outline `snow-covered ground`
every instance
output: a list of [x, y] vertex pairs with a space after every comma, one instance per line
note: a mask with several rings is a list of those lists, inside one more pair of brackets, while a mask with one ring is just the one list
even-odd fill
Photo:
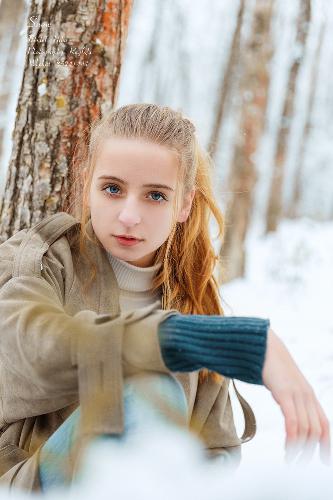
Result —
[[[199, 444], [192, 437], [172, 428], [159, 428], [157, 423], [148, 425], [147, 430], [127, 441], [126, 445], [113, 442], [94, 444], [87, 455], [79, 482], [68, 491], [60, 491], [44, 495], [50, 498], [110, 499], [125, 500], [134, 498], [149, 500], [184, 499], [283, 500], [291, 499], [314, 500], [333, 499], [333, 468], [322, 465], [318, 457], [318, 450], [310, 463], [300, 466], [294, 462], [286, 466], [284, 460], [284, 421], [280, 409], [264, 386], [256, 386], [238, 381], [236, 384], [241, 393], [250, 403], [256, 414], [258, 430], [255, 439], [243, 445], [243, 460], [237, 471], [229, 469], [222, 463], [207, 463], [203, 458]], [[248, 243], [248, 271], [245, 279], [235, 281], [223, 287], [226, 314], [262, 316], [270, 318], [272, 327], [284, 341], [299, 366], [315, 390], [320, 401], [331, 422], [333, 421], [333, 320], [331, 314], [333, 271], [332, 261], [333, 249], [333, 223], [319, 223], [308, 220], [283, 221], [277, 233], [265, 238], [251, 237]], [[240, 434], [242, 430], [242, 414], [236, 398], [232, 395], [236, 424]], [[0, 491], [0, 498], [7, 499], [8, 493]], [[26, 498], [20, 493], [16, 498]]]
[[[320, 223], [307, 219], [294, 221], [284, 221], [280, 226], [278, 232], [267, 237], [258, 238], [254, 234], [248, 242], [248, 262], [246, 279], [236, 280], [224, 287], [222, 295], [227, 304], [225, 308], [226, 314], [257, 316], [269, 318], [273, 329], [282, 339], [307, 379], [314, 389], [321, 404], [332, 424], [333, 420], [333, 319], [332, 315], [333, 279], [333, 223], [329, 222]], [[257, 437], [243, 446], [243, 465], [247, 464], [258, 456], [274, 455], [279, 461], [283, 461], [285, 432], [283, 414], [269, 392], [261, 386], [251, 385], [239, 381], [235, 384], [254, 409], [257, 419]], [[236, 420], [242, 430], [241, 412], [235, 401]], [[319, 455], [317, 452], [313, 462], [318, 460]]]

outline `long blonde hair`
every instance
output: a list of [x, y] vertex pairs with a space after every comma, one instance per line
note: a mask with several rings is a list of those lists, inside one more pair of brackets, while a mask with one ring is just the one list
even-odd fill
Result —
[[[169, 107], [148, 103], [140, 103], [122, 106], [108, 113], [101, 119], [92, 124], [89, 139], [86, 143], [86, 151], [81, 159], [81, 167], [86, 169], [87, 175], [79, 205], [81, 228], [79, 234], [79, 249], [91, 262], [91, 274], [86, 286], [92, 282], [97, 272], [95, 263], [91, 261], [85, 251], [85, 242], [87, 238], [99, 245], [97, 238], [91, 239], [84, 228], [90, 217], [88, 201], [90, 187], [99, 147], [104, 139], [111, 137], [138, 138], [159, 144], [177, 153], [179, 162], [177, 192], [172, 227], [169, 237], [156, 252], [154, 263], [163, 262], [153, 281], [153, 292], [162, 286], [162, 309], [174, 308], [185, 314], [224, 315], [219, 292], [219, 286], [213, 274], [216, 265], [221, 265], [220, 257], [214, 251], [209, 232], [209, 220], [212, 213], [217, 223], [218, 229], [218, 238], [223, 238], [224, 228], [224, 219], [215, 199], [212, 187], [212, 177], [213, 163], [208, 153], [199, 144], [193, 123], [180, 112]], [[190, 213], [186, 221], [181, 223], [175, 222], [175, 215], [180, 201], [194, 186], [196, 190]], [[217, 373], [204, 369], [199, 373], [199, 383], [210, 377], [217, 382], [224, 378]], [[76, 165], [76, 173], [80, 174]]]

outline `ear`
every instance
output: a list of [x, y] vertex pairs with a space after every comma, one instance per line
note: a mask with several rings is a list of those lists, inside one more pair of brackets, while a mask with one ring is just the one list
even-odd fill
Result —
[[185, 197], [185, 199], [183, 203], [183, 206], [179, 213], [178, 217], [177, 222], [185, 222], [187, 219], [190, 213], [194, 196], [195, 194], [195, 188], [193, 188]]

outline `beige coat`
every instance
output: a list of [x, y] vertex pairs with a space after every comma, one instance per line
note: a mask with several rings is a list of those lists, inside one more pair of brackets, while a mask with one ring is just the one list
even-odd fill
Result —
[[[101, 247], [88, 243], [88, 248], [98, 267], [98, 274], [86, 298], [82, 296], [79, 285], [86, 277], [86, 267], [77, 249], [77, 230], [80, 222], [62, 211], [47, 218], [30, 228], [19, 231], [0, 246], [0, 307], [1, 329], [0, 354], [0, 485], [19, 487], [28, 491], [39, 490], [38, 460], [40, 448], [47, 439], [80, 404], [81, 412], [81, 438], [103, 433], [121, 433], [123, 429], [123, 381], [126, 377], [147, 371], [155, 371], [170, 374], [180, 382], [185, 390], [189, 411], [188, 427], [200, 437], [209, 455], [240, 455], [240, 445], [255, 435], [255, 419], [250, 407], [235, 390], [245, 414], [245, 430], [241, 438], [237, 437], [228, 390], [230, 379], [225, 378], [220, 383], [208, 381], [198, 387], [198, 372], [172, 374], [165, 365], [161, 356], [157, 333], [159, 323], [169, 315], [178, 311], [158, 309], [158, 302], [132, 311], [120, 312], [117, 281], [106, 253]], [[86, 229], [93, 234], [90, 220]]]

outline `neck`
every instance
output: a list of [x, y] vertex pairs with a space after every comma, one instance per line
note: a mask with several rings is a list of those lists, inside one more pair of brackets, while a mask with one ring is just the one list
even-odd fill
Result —
[[107, 251], [109, 260], [113, 268], [120, 288], [123, 290], [135, 292], [142, 292], [152, 290], [152, 280], [156, 275], [161, 266], [161, 262], [152, 266], [146, 267], [142, 267], [136, 266], [116, 257]]

